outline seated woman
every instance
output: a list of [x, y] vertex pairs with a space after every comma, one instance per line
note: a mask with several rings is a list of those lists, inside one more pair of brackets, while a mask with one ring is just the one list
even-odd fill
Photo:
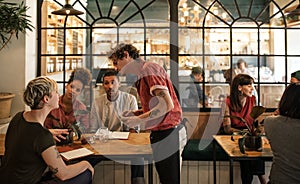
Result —
[[31, 109], [30, 111], [20, 112], [15, 115], [11, 121], [8, 128], [5, 140], [5, 151], [0, 168], [0, 173], [1, 183], [56, 183], [58, 184], [63, 183], [71, 184], [72, 183], [91, 184], [94, 171], [93, 167], [86, 161], [82, 161], [75, 164], [67, 165], [65, 163], [58, 152], [54, 141], [52, 135], [49, 130], [44, 128], [44, 122], [50, 111], [58, 107], [59, 96], [57, 92], [57, 83], [52, 79], [45, 77], [38, 77], [38, 78], [31, 80], [28, 84], [23, 95], [24, 101]]
[[270, 180], [271, 184], [280, 183], [300, 183], [300, 151], [299, 147], [300, 133], [300, 100], [299, 96], [300, 92], [300, 87], [299, 83], [293, 83], [288, 86], [285, 90], [279, 103], [279, 115], [275, 116], [266, 117], [264, 121], [264, 126], [266, 135], [270, 143], [271, 149], [273, 153], [273, 161], [270, 174]]
[[[253, 108], [256, 104], [256, 100], [253, 94], [254, 86], [253, 88], [254, 79], [250, 76], [246, 74], [237, 74], [234, 78], [231, 84], [230, 89], [230, 96], [226, 98], [225, 103], [221, 105], [225, 116], [235, 116], [242, 117], [246, 120], [249, 127], [252, 127], [254, 121], [250, 114]], [[253, 175], [258, 175], [259, 179], [262, 184], [266, 183], [264, 176], [265, 171], [264, 166], [264, 161], [240, 161], [241, 176], [243, 184], [251, 184], [253, 179]], [[223, 119], [222, 127], [225, 134], [231, 134], [234, 132], [238, 132], [244, 129], [247, 129], [247, 126], [242, 122], [234, 118], [227, 117]]]
[[[75, 123], [79, 123], [81, 131], [83, 131], [89, 128], [89, 113], [76, 113], [77, 110], [83, 112], [87, 110], [85, 105], [81, 101], [77, 99], [79, 95], [83, 92], [85, 86], [89, 84], [91, 80], [91, 75], [89, 70], [82, 68], [78, 68], [73, 70], [71, 74], [68, 82], [66, 86], [66, 91], [59, 99], [59, 108], [52, 110], [47, 117], [45, 121], [45, 127], [49, 129], [52, 133], [56, 141], [60, 142], [59, 138], [66, 139], [60, 134], [68, 134], [67, 129], [71, 127], [71, 125]], [[66, 128], [62, 130], [58, 130], [62, 128]]]

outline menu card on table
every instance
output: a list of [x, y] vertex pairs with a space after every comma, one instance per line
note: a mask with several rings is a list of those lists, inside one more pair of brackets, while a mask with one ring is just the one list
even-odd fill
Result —
[[112, 131], [114, 132], [110, 132], [109, 135], [109, 139], [128, 139], [129, 135], [130, 132], [126, 132]]
[[74, 146], [73, 145], [71, 146], [61, 146], [57, 147], [57, 148], [60, 153], [60, 154], [63, 158], [63, 159], [67, 161], [75, 159], [80, 158], [94, 154], [94, 152], [89, 150], [89, 149], [83, 147], [78, 145]]

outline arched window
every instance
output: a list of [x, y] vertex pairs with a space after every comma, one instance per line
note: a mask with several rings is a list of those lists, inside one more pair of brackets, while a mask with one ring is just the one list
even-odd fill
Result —
[[[60, 8], [65, 4], [64, 0], [45, 0], [41, 2], [39, 33], [39, 74], [50, 76], [60, 83], [60, 89], [63, 93], [65, 83], [71, 70], [77, 67], [86, 67], [92, 71], [95, 84], [100, 68], [111, 68], [112, 64], [108, 61], [107, 56], [110, 49], [120, 43], [131, 43], [140, 49], [141, 53], [145, 60], [159, 63], [166, 68], [180, 95], [180, 101], [184, 110], [190, 110], [196, 108], [207, 109], [220, 107], [220, 103], [229, 92], [229, 85], [224, 77], [224, 73], [230, 74], [228, 81], [232, 79], [234, 72], [239, 72], [237, 65], [238, 61], [245, 60], [248, 66], [247, 70], [255, 79], [258, 103], [268, 108], [276, 108], [282, 93], [289, 81], [291, 73], [300, 69], [299, 55], [297, 47], [299, 30], [299, 23], [298, 16], [293, 16], [289, 13], [298, 5], [296, 0], [281, 1], [277, 0], [204, 0], [178, 0], [178, 6], [174, 6], [177, 1], [159, 0], [76, 0], [70, 1], [74, 8], [81, 10], [85, 14], [78, 16], [62, 16], [50, 14], [52, 11]], [[190, 75], [192, 67], [201, 67], [204, 72], [203, 79], [200, 83], [202, 103], [191, 106], [188, 88], [191, 84]]]

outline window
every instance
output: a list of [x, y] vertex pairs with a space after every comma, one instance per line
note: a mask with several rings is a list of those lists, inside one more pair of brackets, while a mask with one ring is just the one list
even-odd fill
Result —
[[[290, 0], [282, 2], [278, 0], [243, 1], [225, 0], [206, 1], [192, 0], [180, 0], [177, 8], [170, 5], [168, 0], [153, 0], [149, 1], [139, 0], [89, 0], [85, 1], [77, 0], [71, 1], [74, 8], [82, 10], [85, 14], [78, 16], [56, 16], [50, 13], [64, 4], [60, 1], [54, 0], [43, 1], [40, 17], [41, 24], [39, 28], [41, 49], [39, 54], [40, 68], [39, 74], [49, 76], [61, 83], [60, 90], [64, 92], [64, 85], [71, 70], [77, 67], [85, 67], [95, 72], [102, 68], [109, 68], [113, 66], [107, 59], [107, 55], [111, 48], [120, 43], [131, 43], [140, 49], [142, 57], [146, 60], [156, 62], [165, 67], [180, 94], [180, 101], [184, 110], [193, 110], [199, 108], [206, 110], [219, 107], [224, 97], [229, 94], [229, 85], [224, 77], [225, 71], [237, 71], [237, 64], [240, 59], [245, 60], [248, 66], [247, 70], [255, 80], [258, 103], [268, 108], [276, 108], [282, 93], [289, 82], [291, 73], [300, 69], [300, 57], [297, 46], [300, 30], [298, 17], [287, 14], [297, 5], [298, 1]], [[198, 83], [201, 87], [201, 94], [202, 104], [190, 105], [188, 86], [194, 83], [190, 80], [191, 67], [201, 67], [204, 72], [203, 80]], [[97, 75], [93, 73], [95, 82]], [[174, 17], [179, 19], [173, 21]]]

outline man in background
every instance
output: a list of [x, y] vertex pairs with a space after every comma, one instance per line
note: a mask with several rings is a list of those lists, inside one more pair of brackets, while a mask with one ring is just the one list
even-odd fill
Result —
[[[185, 89], [190, 91], [189, 92], [188, 98], [189, 102], [188, 106], [194, 107], [198, 107], [199, 102], [202, 105], [208, 106], [208, 100], [206, 96], [203, 93], [203, 91], [200, 83], [203, 81], [204, 73], [203, 69], [200, 67], [194, 67], [191, 69], [191, 73], [190, 76], [193, 83], [192, 83]], [[204, 99], [203, 96], [203, 94], [204, 95]]]
[[296, 83], [300, 82], [300, 70], [299, 70], [297, 71], [296, 71], [292, 73], [291, 72], [291, 76], [290, 83]]

